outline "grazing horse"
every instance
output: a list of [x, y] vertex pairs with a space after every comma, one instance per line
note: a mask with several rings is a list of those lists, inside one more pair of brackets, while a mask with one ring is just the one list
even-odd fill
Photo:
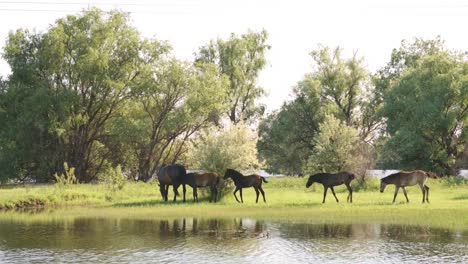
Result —
[[[263, 197], [264, 201], [266, 204], [265, 193], [261, 186], [263, 182], [267, 183], [266, 179], [260, 175], [254, 174], [246, 176], [243, 175], [239, 172], [235, 170], [231, 169], [227, 169], [224, 176], [224, 179], [232, 178], [236, 187], [233, 193], [237, 202], [243, 203], [242, 188], [253, 187], [256, 193], [256, 203], [258, 203], [259, 191], [260, 191]], [[237, 199], [236, 192], [240, 190], [240, 196], [241, 200]]]
[[396, 173], [392, 174], [381, 179], [380, 193], [383, 193], [385, 189], [388, 184], [395, 184], [395, 190], [393, 202], [394, 204], [396, 199], [400, 187], [401, 187], [408, 203], [409, 201], [405, 187], [408, 186], [413, 186], [417, 184], [419, 185], [421, 189], [423, 194], [422, 203], [427, 202], [429, 203], [428, 197], [429, 195], [429, 187], [425, 184], [427, 177], [434, 178], [438, 178], [434, 174], [420, 170], [415, 170], [411, 171], [403, 171]]
[[217, 202], [217, 197], [219, 192], [219, 188], [220, 176], [216, 173], [209, 172], [207, 173], [188, 173], [184, 182], [193, 188], [193, 191], [194, 201], [198, 202], [198, 193], [197, 188], [200, 187], [210, 187], [211, 194], [210, 198], [210, 202], [215, 201], [213, 202]]
[[173, 201], [175, 202], [177, 196], [179, 196], [178, 190], [177, 190], [180, 185], [183, 185], [184, 195], [183, 200], [185, 203], [185, 193], [186, 189], [185, 185], [184, 180], [186, 176], [186, 171], [185, 167], [179, 164], [175, 164], [169, 165], [163, 164], [160, 168], [157, 174], [160, 188], [160, 191], [164, 201], [168, 201], [168, 193], [169, 185], [173, 186], [174, 193], [174, 197]]
[[308, 188], [315, 182], [321, 183], [324, 187], [323, 202], [321, 203], [325, 203], [326, 196], [328, 188], [330, 188], [337, 202], [339, 201], [332, 186], [336, 186], [340, 185], [345, 184], [349, 192], [347, 199], [348, 202], [352, 203], [352, 190], [350, 184], [353, 179], [355, 179], [355, 174], [348, 172], [340, 172], [335, 174], [327, 173], [320, 173], [310, 176], [306, 184], [306, 188]]

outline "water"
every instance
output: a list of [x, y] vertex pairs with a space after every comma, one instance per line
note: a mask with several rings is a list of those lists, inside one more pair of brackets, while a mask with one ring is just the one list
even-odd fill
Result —
[[241, 218], [235, 219], [207, 219], [193, 218], [144, 220], [81, 218], [37, 222], [39, 221], [0, 220], [0, 263], [7, 263], [246, 263], [434, 263], [468, 263], [468, 231], [462, 231], [414, 226], [371, 224], [348, 224], [344, 225], [295, 223], [284, 221], [267, 221]]

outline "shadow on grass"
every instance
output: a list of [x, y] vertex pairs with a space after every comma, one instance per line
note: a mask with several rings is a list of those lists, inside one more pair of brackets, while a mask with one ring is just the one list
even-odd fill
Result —
[[468, 194], [464, 194], [466, 195], [457, 196], [452, 199], [454, 200], [468, 200]]

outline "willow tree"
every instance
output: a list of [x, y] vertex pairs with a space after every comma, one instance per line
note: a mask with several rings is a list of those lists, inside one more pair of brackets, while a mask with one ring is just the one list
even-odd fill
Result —
[[[466, 55], [455, 52], [448, 51], [441, 46], [435, 48], [431, 45], [425, 48], [419, 49], [413, 58], [417, 58], [403, 69], [397, 78], [393, 79], [388, 89], [384, 91], [383, 96], [384, 106], [381, 113], [387, 120], [387, 130], [389, 137], [384, 149], [385, 154], [383, 158], [384, 165], [411, 169], [418, 168], [437, 171], [442, 174], [455, 174], [458, 167], [465, 158], [468, 139], [468, 65]], [[417, 47], [425, 43], [420, 41], [413, 44]]]
[[214, 117], [225, 110], [224, 100], [226, 95], [227, 81], [220, 73], [218, 68], [212, 64], [191, 64], [171, 59], [152, 65], [134, 91], [136, 99], [128, 103], [127, 108], [114, 125], [114, 131], [121, 131], [116, 134], [121, 135], [120, 142], [124, 142], [123, 148], [130, 149], [135, 160], [136, 174], [139, 180], [146, 181], [150, 179], [162, 163], [175, 163], [183, 151], [186, 142], [197, 132], [213, 123]]
[[218, 39], [202, 47], [196, 55], [196, 60], [204, 62], [209, 62], [218, 65], [222, 72], [229, 80], [229, 87], [226, 102], [228, 106], [226, 113], [231, 122], [236, 123], [243, 121], [250, 121], [263, 114], [264, 110], [264, 106], [258, 104], [258, 99], [265, 94], [265, 90], [257, 84], [260, 71], [266, 66], [265, 52], [271, 47], [266, 44], [268, 33], [264, 30], [260, 32], [250, 32], [239, 36], [232, 34], [228, 40]]
[[[359, 140], [354, 142], [362, 147], [362, 151], [359, 155], [371, 155], [369, 143], [373, 143], [376, 134], [378, 134], [381, 123], [374, 108], [381, 107], [374, 98], [374, 91], [370, 85], [370, 76], [364, 66], [363, 59], [354, 54], [349, 58], [344, 57], [340, 48], [332, 48], [321, 46], [310, 54], [314, 63], [314, 69], [301, 80], [294, 89], [294, 99], [281, 107], [280, 111], [263, 120], [260, 125], [259, 151], [261, 156], [266, 159], [270, 169], [285, 173], [297, 173], [305, 168], [305, 163], [313, 154], [315, 159], [319, 157], [322, 161], [329, 158], [330, 152], [316, 151], [318, 141], [316, 139], [322, 133], [319, 128], [324, 126], [325, 116], [330, 115], [337, 119], [338, 125], [334, 127], [345, 127], [359, 132]], [[315, 161], [309, 161], [307, 167], [322, 170], [329, 168], [338, 168], [343, 167], [341, 163], [343, 155], [329, 161], [336, 163], [326, 168], [322, 165], [310, 164]], [[352, 153], [346, 149], [342, 149], [348, 155], [357, 155], [355, 149]], [[321, 140], [322, 146], [332, 142]]]
[[[76, 169], [76, 174], [81, 182], [87, 182], [93, 179], [111, 152], [102, 142], [109, 136], [105, 127], [116, 114], [125, 101], [132, 97], [134, 88], [142, 72], [148, 71], [147, 67], [169, 51], [169, 46], [162, 42], [142, 38], [137, 30], [129, 24], [129, 16], [121, 11], [106, 12], [96, 9], [91, 9], [78, 14], [59, 19], [44, 33], [39, 33], [21, 29], [10, 33], [4, 52], [4, 57], [9, 64], [12, 72], [6, 97], [12, 97], [5, 107], [11, 123], [8, 142], [20, 152], [21, 161], [16, 164], [16, 171], [28, 175], [49, 175], [60, 170], [64, 160]], [[19, 135], [12, 132], [13, 130], [22, 131]], [[30, 144], [29, 149], [23, 144]]]

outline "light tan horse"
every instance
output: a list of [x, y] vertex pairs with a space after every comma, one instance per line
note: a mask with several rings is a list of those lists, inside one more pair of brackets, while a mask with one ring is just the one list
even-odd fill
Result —
[[408, 186], [413, 186], [418, 184], [422, 190], [423, 196], [422, 202], [429, 202], [428, 195], [429, 197], [429, 188], [426, 184], [427, 177], [438, 178], [434, 174], [420, 170], [415, 170], [411, 171], [402, 171], [385, 177], [381, 179], [380, 193], [383, 193], [385, 189], [388, 184], [393, 184], [396, 186], [394, 195], [393, 204], [395, 201], [399, 190], [401, 187], [408, 203], [409, 201], [405, 187]]

